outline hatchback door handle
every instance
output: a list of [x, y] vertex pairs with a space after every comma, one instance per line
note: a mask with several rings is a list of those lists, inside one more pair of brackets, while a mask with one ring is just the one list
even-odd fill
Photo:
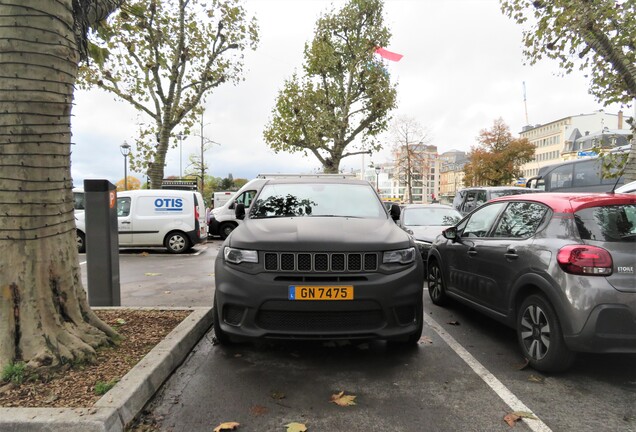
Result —
[[508, 259], [516, 259], [518, 258], [518, 254], [517, 254], [515, 249], [508, 249], [506, 253], [505, 252], [505, 257]]
[[473, 247], [472, 247], [468, 249], [467, 254], [470, 256], [474, 256], [478, 254], [477, 250]]
[[120, 223], [125, 224], [129, 224], [132, 222], [128, 221], [123, 221]]

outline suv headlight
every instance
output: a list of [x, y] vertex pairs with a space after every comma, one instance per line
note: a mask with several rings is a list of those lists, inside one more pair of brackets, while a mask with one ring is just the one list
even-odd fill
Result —
[[408, 264], [414, 262], [416, 257], [416, 252], [414, 247], [410, 247], [410, 248], [392, 251], [384, 252], [383, 257], [383, 264], [391, 263]]
[[239, 264], [243, 262], [254, 263], [258, 263], [258, 255], [257, 251], [251, 250], [238, 249], [230, 247], [224, 247], [224, 257], [225, 261], [230, 263]]

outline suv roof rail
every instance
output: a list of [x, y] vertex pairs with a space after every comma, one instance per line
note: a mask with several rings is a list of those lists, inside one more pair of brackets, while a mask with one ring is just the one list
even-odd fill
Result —
[[356, 174], [352, 173], [326, 174], [318, 174], [314, 173], [304, 174], [295, 174], [267, 173], [259, 174], [255, 177], [260, 179], [275, 178], [336, 178], [357, 178]]

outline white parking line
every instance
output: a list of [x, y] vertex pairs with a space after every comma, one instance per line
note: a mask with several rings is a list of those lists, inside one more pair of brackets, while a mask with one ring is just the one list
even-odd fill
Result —
[[551, 429], [541, 420], [491, 373], [465, 349], [432, 318], [425, 313], [423, 318], [426, 322], [449, 346], [459, 357], [463, 359], [484, 382], [514, 411], [521, 411], [531, 413], [537, 420], [525, 418], [523, 420], [534, 432], [551, 432]]

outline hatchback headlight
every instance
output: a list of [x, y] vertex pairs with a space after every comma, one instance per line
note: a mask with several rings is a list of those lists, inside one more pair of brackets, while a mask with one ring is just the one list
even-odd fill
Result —
[[416, 257], [416, 252], [414, 247], [410, 247], [410, 248], [398, 250], [384, 252], [383, 257], [383, 263], [386, 264], [391, 263], [408, 264], [414, 262]]
[[238, 249], [230, 247], [224, 247], [224, 257], [225, 261], [230, 263], [239, 264], [243, 262], [252, 263], [258, 263], [258, 255], [257, 251], [251, 250]]

